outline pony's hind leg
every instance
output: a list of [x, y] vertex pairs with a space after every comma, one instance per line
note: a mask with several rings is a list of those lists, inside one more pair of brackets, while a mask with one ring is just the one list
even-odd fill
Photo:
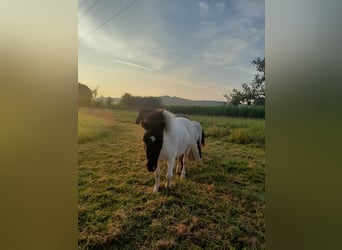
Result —
[[176, 169], [176, 174], [180, 174], [183, 168], [183, 164], [184, 154], [183, 154], [179, 156], [178, 159], [178, 163]]
[[154, 193], [158, 192], [160, 183], [160, 170], [159, 163], [154, 173], [155, 179], [155, 185], [153, 191]]
[[200, 158], [202, 159], [202, 155], [201, 148], [200, 140], [197, 141], [197, 146]]
[[181, 177], [182, 179], [185, 178], [186, 170], [185, 161], [186, 157], [188, 159], [189, 157], [188, 156], [190, 152], [186, 151], [185, 154], [183, 154], [182, 166], [181, 171]]
[[175, 162], [175, 158], [170, 158], [170, 159], [167, 164], [168, 167], [167, 168], [166, 181], [165, 188], [170, 188], [171, 186], [171, 182], [173, 175], [173, 171]]

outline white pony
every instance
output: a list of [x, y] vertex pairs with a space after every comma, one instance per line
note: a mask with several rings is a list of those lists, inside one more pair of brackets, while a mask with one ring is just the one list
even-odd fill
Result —
[[[144, 140], [147, 159], [146, 165], [149, 171], [154, 171], [155, 181], [154, 192], [158, 191], [160, 183], [160, 170], [158, 162], [162, 160], [167, 161], [167, 172], [166, 177], [167, 181], [165, 187], [168, 188], [171, 186], [171, 182], [173, 175], [173, 171], [176, 157], [184, 155], [184, 159], [192, 159], [199, 160], [200, 157], [195, 139], [195, 131], [194, 127], [189, 119], [182, 117], [178, 117], [166, 110], [156, 110], [151, 113], [141, 122], [141, 126], [145, 129]], [[181, 178], [185, 178], [185, 167], [182, 168]]]

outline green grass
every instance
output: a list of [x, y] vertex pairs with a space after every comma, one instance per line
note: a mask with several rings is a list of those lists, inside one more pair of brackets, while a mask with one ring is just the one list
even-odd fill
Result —
[[[172, 188], [168, 190], [164, 188], [166, 169], [166, 164], [162, 162], [160, 193], [153, 194], [154, 176], [146, 170], [144, 150], [142, 139], [143, 129], [134, 123], [137, 112], [114, 109], [112, 123], [106, 130], [106, 134], [83, 142], [79, 147], [79, 213], [78, 224], [80, 249], [265, 249], [265, 228], [264, 219], [265, 199], [264, 195], [265, 189], [264, 178], [265, 156], [263, 144], [257, 139], [243, 141], [239, 139], [235, 141], [233, 133], [241, 133], [235, 136], [242, 139], [244, 133], [235, 131], [245, 131], [247, 137], [252, 138], [255, 132], [257, 138], [263, 137], [264, 121], [198, 116], [190, 117], [201, 122], [207, 135], [206, 146], [203, 150], [203, 162], [189, 162], [186, 179], [182, 179], [175, 174], [172, 183]], [[94, 130], [103, 131], [103, 127], [92, 126]], [[92, 134], [102, 134], [93, 130]]]
[[189, 117], [193, 120], [197, 120], [201, 122], [204, 128], [204, 132], [207, 137], [218, 138], [234, 143], [245, 144], [252, 144], [259, 147], [264, 147], [265, 143], [265, 121], [260, 119], [247, 119], [239, 118], [217, 117], [214, 118], [209, 116], [195, 116], [193, 115]]
[[101, 112], [95, 112], [90, 109], [81, 108], [78, 113], [78, 139], [79, 143], [84, 143], [84, 142], [98, 138], [98, 137], [106, 135], [111, 132], [110, 128], [112, 124], [112, 117], [108, 118], [108, 113], [109, 111], [111, 115], [111, 111], [105, 110]]

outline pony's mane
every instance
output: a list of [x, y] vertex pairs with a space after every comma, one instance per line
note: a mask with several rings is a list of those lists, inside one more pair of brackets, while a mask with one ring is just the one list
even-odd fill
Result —
[[176, 116], [172, 113], [167, 110], [164, 109], [163, 111], [162, 109], [165, 120], [165, 129], [168, 130], [173, 122]]
[[146, 130], [153, 130], [164, 129], [168, 131], [171, 125], [171, 124], [175, 118], [174, 114], [164, 109], [157, 109], [148, 114], [147, 116], [141, 124], [142, 127]]

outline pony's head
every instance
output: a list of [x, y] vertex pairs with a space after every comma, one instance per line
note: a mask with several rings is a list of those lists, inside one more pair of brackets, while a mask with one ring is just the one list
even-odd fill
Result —
[[140, 110], [135, 122], [137, 124], [141, 123], [145, 118], [145, 117], [149, 116], [147, 115], [153, 112], [153, 110], [151, 109], [144, 109]]
[[145, 129], [145, 134], [144, 132], [143, 140], [145, 144], [145, 148], [147, 160], [146, 166], [149, 172], [153, 172], [157, 168], [159, 155], [162, 148], [163, 142], [163, 131], [166, 125], [165, 118], [162, 110], [156, 110], [151, 113], [141, 122], [141, 126]]
[[146, 130], [153, 131], [162, 130], [165, 128], [166, 124], [166, 120], [164, 115], [163, 110], [158, 109], [153, 111], [152, 111], [146, 115], [144, 119], [141, 123], [141, 126]]
[[153, 172], [157, 168], [159, 155], [163, 144], [163, 131], [159, 132], [154, 132], [146, 131], [143, 136], [143, 140], [145, 144], [145, 149], [147, 160], [146, 166], [148, 170], [148, 171]]

